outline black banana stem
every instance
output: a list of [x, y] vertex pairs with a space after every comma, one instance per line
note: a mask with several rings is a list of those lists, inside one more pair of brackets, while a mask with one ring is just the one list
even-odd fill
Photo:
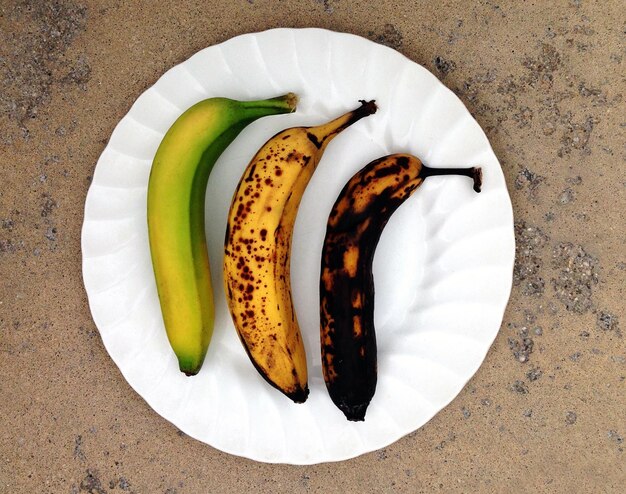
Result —
[[423, 165], [419, 175], [424, 179], [430, 176], [455, 175], [466, 176], [473, 179], [473, 189], [477, 192], [481, 192], [482, 182], [482, 170], [480, 167], [458, 168], [431, 168]]
[[333, 135], [337, 134], [361, 119], [372, 114], [376, 113], [378, 108], [374, 100], [369, 101], [363, 100], [358, 100], [362, 105], [349, 113], [349, 117], [343, 125], [342, 125], [333, 132]]

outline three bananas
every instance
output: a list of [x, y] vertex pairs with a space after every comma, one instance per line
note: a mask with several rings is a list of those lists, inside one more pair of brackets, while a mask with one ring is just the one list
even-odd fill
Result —
[[[361, 101], [360, 107], [320, 126], [288, 128], [269, 139], [251, 160], [241, 178], [231, 202], [224, 245], [223, 273], [228, 305], [237, 333], [254, 367], [266, 381], [295, 402], [304, 402], [308, 395], [306, 355], [291, 296], [290, 255], [293, 229], [301, 197], [329, 142], [344, 129], [378, 110], [374, 101]], [[204, 226], [204, 207], [206, 187], [211, 170], [221, 153], [249, 123], [261, 117], [295, 111], [297, 97], [291, 93], [276, 98], [246, 102], [214, 97], [197, 103], [179, 117], [167, 132], [155, 155], [148, 185], [148, 223], [151, 254], [167, 336], [178, 359], [180, 370], [189, 376], [197, 373], [202, 365], [213, 331], [214, 305]], [[481, 168], [449, 169], [428, 168], [412, 155], [394, 154], [375, 160], [353, 176], [343, 189], [330, 214], [323, 248], [320, 286], [321, 354], [324, 379], [332, 400], [349, 420], [362, 420], [375, 391], [377, 377], [372, 262], [377, 243], [390, 216], [428, 176], [457, 174], [472, 177], [475, 191], [480, 192]]]

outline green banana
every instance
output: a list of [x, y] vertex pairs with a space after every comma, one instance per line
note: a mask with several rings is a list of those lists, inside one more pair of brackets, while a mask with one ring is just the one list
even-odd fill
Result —
[[297, 101], [296, 95], [291, 93], [271, 99], [244, 102], [225, 98], [210, 98], [197, 103], [183, 113], [167, 131], [155, 155], [148, 184], [147, 211], [150, 249], [162, 314], [169, 342], [178, 359], [180, 370], [187, 375], [196, 375], [202, 366], [213, 331], [214, 317], [213, 295], [205, 231], [205, 195], [209, 175], [219, 156], [247, 125], [264, 116], [294, 112]]

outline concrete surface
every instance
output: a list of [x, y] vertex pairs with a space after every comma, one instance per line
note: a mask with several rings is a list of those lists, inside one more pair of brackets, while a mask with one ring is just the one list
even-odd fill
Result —
[[[433, 2], [401, 0], [372, 3], [361, 0], [265, 0], [136, 2], [82, 0], [0, 0], [0, 493], [79, 493], [374, 492], [622, 492], [626, 483], [626, 349], [623, 336], [625, 320], [625, 133], [626, 13], [620, 0]], [[315, 26], [350, 32], [390, 45], [432, 71], [464, 101], [487, 133], [503, 167], [514, 205], [518, 246], [515, 284], [502, 328], [482, 367], [454, 402], [421, 429], [385, 449], [346, 462], [306, 467], [266, 465], [230, 456], [189, 438], [154, 413], [129, 387], [105, 351], [90, 316], [81, 278], [80, 232], [84, 199], [96, 161], [114, 127], [136, 98], [167, 69], [205, 47], [239, 34], [279, 26]]]

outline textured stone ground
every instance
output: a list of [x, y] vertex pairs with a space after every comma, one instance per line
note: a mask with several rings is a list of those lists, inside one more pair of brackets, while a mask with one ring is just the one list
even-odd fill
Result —
[[[61, 0], [53, 1], [0, 0], [0, 417], [0, 493], [75, 493], [324, 492], [624, 492], [626, 455], [625, 235], [626, 87], [626, 15], [620, 0], [433, 2], [401, 0], [376, 3], [356, 0], [263, 0], [146, 2]], [[500, 333], [480, 370], [455, 400], [424, 427], [385, 449], [346, 462], [306, 467], [271, 466], [229, 456], [185, 436], [151, 410], [129, 387], [104, 349], [89, 312], [81, 278], [80, 232], [84, 200], [95, 164], [113, 128], [137, 97], [165, 71], [200, 49], [242, 33], [277, 27], [316, 26], [358, 34], [396, 49], [433, 72], [460, 97], [486, 131], [505, 171], [516, 217], [517, 257], [512, 294]]]

